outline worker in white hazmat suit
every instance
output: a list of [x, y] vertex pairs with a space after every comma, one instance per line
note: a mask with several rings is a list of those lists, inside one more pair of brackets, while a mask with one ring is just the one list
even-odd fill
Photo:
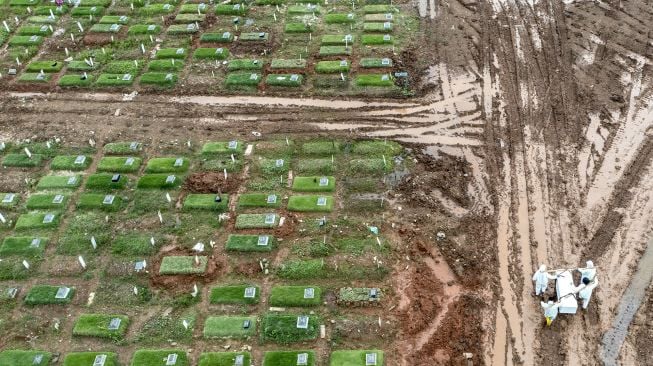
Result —
[[556, 276], [550, 275], [547, 271], [546, 265], [541, 265], [538, 271], [534, 274], [532, 279], [535, 283], [535, 295], [538, 296], [542, 295], [546, 290], [548, 286], [548, 281], [551, 279], [556, 279]]
[[546, 317], [546, 322], [547, 326], [550, 326], [552, 322], [557, 316], [559, 311], [560, 303], [561, 302], [558, 302], [554, 303], [553, 301], [543, 302], [541, 300], [541, 307], [543, 308], [545, 319]]
[[592, 282], [589, 281], [588, 277], [584, 277], [583, 280], [584, 287], [582, 287], [578, 293], [578, 298], [583, 299], [582, 308], [586, 310], [588, 306], [593, 290], [597, 287], [599, 282], [598, 277], [594, 276], [594, 278]]
[[593, 262], [589, 259], [586, 263], [586, 267], [584, 268], [580, 268], [576, 269], [581, 273], [581, 282], [583, 281], [582, 279], [584, 278], [588, 278], [591, 283], [593, 281], [595, 276], [596, 276], [596, 269], [594, 266]]

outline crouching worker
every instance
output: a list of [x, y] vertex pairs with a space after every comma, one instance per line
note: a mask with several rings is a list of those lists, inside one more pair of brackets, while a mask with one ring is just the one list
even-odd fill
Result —
[[559, 311], [560, 303], [560, 302], [553, 303], [555, 302], [549, 300], [548, 302], [541, 302], [541, 305], [543, 309], [545, 318], [546, 318], [546, 322], [547, 326], [550, 326], [553, 321], [557, 316]]
[[582, 305], [582, 309], [586, 310], [588, 306], [593, 290], [597, 287], [599, 282], [598, 280], [598, 276], [594, 276], [592, 283], [588, 277], [585, 277], [582, 279], [584, 287], [581, 288], [578, 293], [578, 298], [583, 299]]

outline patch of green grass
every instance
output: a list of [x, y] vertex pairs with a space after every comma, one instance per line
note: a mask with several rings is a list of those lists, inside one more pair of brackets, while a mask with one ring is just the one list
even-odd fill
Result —
[[[79, 171], [84, 170], [89, 167], [93, 159], [89, 156], [81, 155], [60, 155], [62, 156], [57, 156], [51, 161], [50, 168], [53, 170], [64, 170]], [[83, 161], [76, 163], [77, 157], [83, 157]]]
[[[282, 198], [278, 194], [272, 193], [252, 193], [248, 194], [240, 194], [238, 201], [238, 208], [266, 207], [278, 208], [280, 206]], [[275, 195], [276, 199], [274, 203], [268, 203], [268, 197], [271, 195]]]
[[165, 59], [161, 60], [152, 60], [148, 65], [148, 70], [153, 71], [177, 71], [182, 70], [185, 64], [184, 61], [172, 59]]
[[261, 79], [261, 74], [257, 73], [231, 73], [227, 75], [225, 82], [225, 86], [256, 86], [260, 83]]
[[178, 78], [177, 74], [172, 73], [150, 72], [146, 72], [141, 76], [140, 83], [142, 84], [164, 86], [169, 86], [173, 85], [177, 82]]
[[[301, 307], [316, 306], [321, 304], [322, 293], [321, 288], [314, 286], [276, 286], [271, 289], [269, 301], [270, 306], [289, 307]], [[305, 298], [305, 290], [313, 288], [313, 298]]]
[[[95, 211], [88, 211], [84, 212], [77, 212], [69, 221], [56, 246], [56, 253], [64, 255], [77, 255], [82, 254], [95, 255], [102, 248], [108, 245], [113, 234], [103, 212]], [[98, 249], [93, 249], [91, 242], [91, 237], [95, 238]]]
[[247, 14], [248, 8], [245, 4], [239, 3], [234, 4], [219, 4], [215, 6], [215, 13], [218, 15], [234, 15], [243, 16]]
[[[0, 208], [4, 208], [8, 209], [15, 208], [20, 200], [20, 195], [16, 193], [7, 193], [4, 192], [0, 193]], [[7, 200], [11, 199], [11, 201], [9, 202], [3, 202], [6, 198]]]
[[355, 42], [355, 37], [350, 34], [345, 35], [341, 34], [337, 34], [335, 35], [326, 35], [322, 36], [321, 41], [321, 45], [351, 45]]
[[230, 141], [219, 141], [215, 142], [207, 142], [203, 145], [201, 153], [205, 155], [224, 154], [231, 154], [238, 155], [242, 154], [245, 148], [244, 142], [240, 141], [236, 141], [235, 146], [230, 147]]
[[168, 4], [148, 4], [140, 9], [139, 12], [142, 15], [147, 16], [172, 13], [174, 10], [174, 5]]
[[32, 274], [33, 269], [39, 263], [34, 261], [30, 262], [31, 270], [26, 270], [22, 263], [22, 259], [17, 258], [13, 257], [14, 258], [4, 258], [0, 263], [0, 280], [21, 280], [27, 278]]
[[[260, 289], [258, 286], [248, 285], [234, 285], [232, 286], [225, 286], [215, 287], [211, 289], [209, 300], [211, 304], [247, 304], [249, 305], [258, 303], [260, 299]], [[254, 298], [248, 298], [244, 297], [246, 288], [252, 287], [256, 288]]]
[[200, 38], [201, 43], [202, 42], [206, 42], [225, 43], [229, 43], [233, 42], [234, 38], [234, 37], [233, 33], [226, 31], [225, 32], [219, 33], [203, 33]]
[[208, 59], [221, 60], [226, 59], [229, 55], [229, 50], [225, 48], [219, 47], [221, 48], [197, 48], [194, 54], [194, 59]]
[[297, 328], [298, 315], [268, 313], [263, 317], [261, 325], [262, 337], [263, 341], [270, 341], [282, 344], [287, 344], [317, 339], [320, 319], [313, 315], [308, 316], [308, 325], [306, 329]]
[[[149, 160], [145, 168], [145, 172], [150, 173], [177, 173], [186, 172], [190, 166], [190, 162], [187, 158], [181, 157], [164, 157], [160, 158], [153, 158]], [[180, 165], [176, 166], [179, 160]]]
[[110, 195], [91, 193], [84, 193], [80, 195], [77, 204], [77, 208], [82, 209], [97, 209], [105, 211], [117, 211], [122, 207], [123, 199], [119, 196], [113, 196], [113, 201], [110, 203], [105, 203], [105, 200], [109, 199]]
[[266, 84], [271, 86], [292, 87], [298, 87], [302, 85], [303, 79], [303, 75], [299, 74], [268, 74], [266, 78]]
[[284, 279], [293, 280], [325, 278], [326, 276], [327, 268], [323, 260], [319, 259], [314, 259], [310, 260], [293, 260], [283, 263], [276, 271], [277, 276]]
[[168, 193], [171, 197], [172, 202], [168, 202], [166, 195], [166, 193], [158, 191], [150, 191], [136, 190], [134, 194], [134, 204], [133, 209], [135, 213], [163, 211], [170, 210], [173, 206], [174, 202], [176, 202], [176, 198], [174, 194]]
[[322, 56], [338, 56], [351, 55], [352, 51], [352, 47], [350, 46], [321, 46], [319, 50], [319, 55]]
[[133, 84], [134, 78], [132, 74], [127, 73], [125, 74], [101, 74], [96, 81], [96, 85], [101, 86], [129, 86]]
[[183, 4], [180, 8], [179, 13], [184, 14], [195, 14], [199, 13], [204, 14], [206, 13], [208, 9], [208, 5], [204, 3], [199, 3], [201, 4]]
[[105, 73], [112, 74], [120, 74], [118, 75], [130, 74], [133, 76], [139, 72], [142, 67], [144, 63], [138, 60], [130, 61], [118, 60], [116, 61], [112, 61], [108, 63], [104, 71]]
[[354, 23], [356, 19], [355, 14], [353, 13], [333, 13], [329, 14], [325, 14], [324, 19], [325, 23], [330, 24], [343, 24]]
[[244, 42], [267, 42], [269, 39], [269, 33], [263, 32], [244, 32], [240, 34], [239, 41]]
[[[73, 328], [73, 335], [79, 336], [118, 339], [122, 339], [126, 331], [129, 324], [129, 317], [122, 315], [96, 314], [81, 314], [77, 320]], [[115, 318], [121, 319], [120, 324], [116, 330], [108, 330], [111, 320]]]
[[139, 170], [142, 160], [140, 157], [114, 157], [103, 157], [99, 162], [97, 168], [98, 171], [110, 172], [123, 173], [135, 172]]
[[111, 0], [81, 0], [79, 4], [79, 6], [101, 6], [106, 7], [110, 5], [111, 4]]
[[44, 160], [45, 156], [40, 154], [36, 154], [32, 153], [31, 159], [26, 154], [22, 154], [12, 153], [5, 156], [3, 160], [2, 165], [6, 167], [37, 167], [42, 165]]
[[25, 35], [29, 36], [34, 35], [40, 35], [42, 36], [49, 35], [52, 33], [47, 25], [25, 25], [18, 29], [17, 32], [18, 35]]
[[298, 354], [303, 353], [307, 353], [307, 366], [314, 366], [316, 363], [316, 356], [314, 351], [308, 350], [300, 350], [298, 351], [268, 351], [264, 353], [263, 366], [277, 366], [292, 365], [296, 365], [297, 363]]
[[306, 173], [311, 174], [332, 174], [335, 169], [334, 162], [330, 159], [302, 159], [298, 160], [295, 168], [298, 173], [302, 174]]
[[394, 81], [393, 77], [389, 74], [358, 74], [355, 79], [356, 85], [361, 86], [370, 86], [385, 87], [389, 87], [394, 85]]
[[[229, 61], [227, 68], [228, 72], [243, 70], [262, 70], [264, 63], [263, 61], [255, 59], [235, 59]], [[258, 75], [259, 79], [260, 81], [260, 75]], [[248, 75], [250, 74], [245, 74]]]
[[242, 214], [241, 214], [237, 216], [235, 226], [236, 229], [261, 228], [272, 228], [277, 226], [279, 222], [280, 217], [276, 214], [269, 214], [274, 216], [274, 223], [266, 223], [265, 220], [268, 214]]
[[73, 296], [75, 292], [75, 288], [71, 287], [68, 294], [65, 298], [56, 298], [56, 295], [60, 287], [60, 286], [41, 285], [37, 285], [32, 287], [25, 297], [25, 303], [28, 305], [36, 305], [59, 304], [66, 304], [70, 303]]
[[289, 160], [287, 159], [269, 159], [265, 158], [258, 161], [258, 167], [263, 174], [268, 175], [273, 175], [277, 176], [285, 174], [289, 171], [290, 167]]
[[87, 76], [76, 74], [68, 74], [60, 77], [59, 82], [58, 80], [58, 85], [62, 87], [83, 87], [90, 86], [94, 79], [94, 75], [85, 75]]
[[386, 13], [391, 13], [397, 11], [397, 10], [394, 6], [385, 4], [382, 4], [378, 5], [366, 5], [362, 8], [365, 14]]
[[394, 19], [394, 14], [390, 13], [384, 13], [386, 14], [378, 13], [375, 13], [371, 14], [366, 14], [364, 17], [364, 21], [367, 22], [392, 22]]
[[5, 350], [0, 353], [0, 365], [7, 366], [32, 366], [35, 357], [41, 354], [42, 358], [41, 365], [48, 365], [52, 358], [52, 354], [49, 352], [33, 350]]
[[351, 152], [354, 154], [364, 155], [377, 154], [375, 155], [384, 154], [387, 156], [394, 156], [400, 154], [404, 148], [400, 144], [394, 141], [382, 140], [361, 140], [357, 141], [353, 144]]
[[98, 355], [107, 355], [103, 366], [119, 366], [118, 357], [116, 353], [108, 352], [73, 352], [67, 353], [63, 362], [63, 366], [92, 366], [95, 360]]
[[60, 215], [53, 213], [54, 217], [53, 221], [49, 223], [44, 223], [43, 221], [47, 213], [34, 212], [26, 213], [19, 216], [16, 222], [15, 229], [18, 230], [45, 229], [49, 229], [58, 227], [60, 220]]
[[[137, 336], [135, 340], [139, 345], [152, 344], [160, 344], [173, 342], [182, 343], [190, 343], [193, 338], [193, 333], [197, 316], [196, 312], [192, 310], [182, 311], [175, 311], [165, 317], [162, 312], [152, 315], [144, 324]], [[189, 294], [185, 294], [177, 300], [180, 304], [186, 302], [188, 298], [193, 299]], [[183, 323], [184, 319], [188, 324], [188, 330], [184, 327]]]
[[122, 27], [122, 25], [118, 24], [95, 24], [90, 28], [89, 32], [94, 33], [118, 33]]
[[319, 140], [306, 142], [302, 145], [302, 150], [305, 154], [314, 155], [330, 155], [339, 153], [341, 149], [341, 144], [336, 141], [322, 141]]
[[48, 243], [48, 239], [43, 237], [19, 236], [17, 237], [12, 236], [4, 238], [4, 239], [0, 248], [0, 256], [6, 256], [10, 255], [25, 256], [29, 258], [41, 257], [43, 254]]
[[213, 211], [222, 212], [228, 210], [229, 195], [225, 194], [220, 195], [221, 200], [218, 203], [216, 200], [217, 194], [188, 194], [185, 199], [183, 205], [183, 210], [209, 210]]
[[392, 160], [388, 163], [386, 158], [386, 160], [380, 158], [374, 159], [353, 159], [349, 161], [349, 171], [353, 173], [361, 173], [370, 174], [375, 173], [380, 174], [385, 173], [391, 171], [393, 167]]
[[19, 81], [24, 82], [44, 83], [49, 82], [51, 78], [51, 74], [31, 73], [23, 73], [18, 79]]
[[377, 357], [376, 361], [376, 365], [384, 365], [384, 355], [383, 351], [377, 350], [353, 350], [349, 351], [345, 350], [338, 350], [331, 353], [329, 366], [358, 366], [366, 364], [366, 353], [376, 353]]
[[9, 45], [12, 46], [26, 46], [41, 45], [43, 42], [43, 37], [41, 36], [31, 35], [33, 36], [13, 36], [9, 41]]
[[151, 236], [136, 234], [127, 234], [125, 235], [120, 235], [115, 238], [112, 244], [111, 250], [112, 254], [135, 257], [138, 256], [148, 256], [154, 254], [163, 239], [155, 237], [155, 245], [151, 245]]
[[222, 172], [226, 169], [228, 173], [229, 172], [236, 172], [241, 170], [243, 165], [243, 161], [237, 158], [234, 162], [230, 156], [214, 156], [216, 157], [206, 158], [202, 159], [201, 166], [201, 170], [216, 171]]
[[389, 22], [382, 22], [384, 23], [377, 22], [374, 22], [370, 23], [364, 23], [363, 27], [363, 31], [366, 32], [381, 32], [385, 33], [392, 32], [393, 28], [393, 23]]
[[[31, 210], [42, 209], [64, 209], [67, 205], [69, 196], [64, 194], [32, 194], [28, 199], [26, 203], [26, 208]], [[55, 198], [63, 200], [60, 202], [55, 202]]]
[[37, 15], [50, 15], [50, 9], [55, 15], [62, 15], [68, 12], [68, 7], [67, 5], [66, 5], [59, 6], [39, 6], [34, 9], [34, 14]]
[[90, 64], [83, 60], [78, 60], [80, 61], [70, 61], [68, 64], [67, 71], [90, 71], [95, 70], [100, 66], [98, 63], [94, 62], [92, 67]]
[[263, 235], [263, 237], [267, 236], [267, 244], [262, 238], [259, 242], [260, 235], [244, 235], [230, 234], [227, 241], [226, 246], [226, 251], [249, 252], [267, 252], [271, 251], [275, 243], [275, 238], [272, 236]]
[[392, 59], [388, 58], [362, 58], [360, 61], [360, 66], [363, 68], [389, 68], [393, 66], [393, 64]]
[[[204, 256], [168, 256], [163, 258], [159, 270], [159, 274], [164, 275], [189, 274], [200, 274], [205, 272], [208, 264], [208, 257]], [[199, 261], [199, 265], [196, 261], [196, 257]]]
[[321, 8], [322, 7], [311, 4], [305, 4], [300, 5], [292, 5], [288, 6], [288, 11], [287, 9], [288, 14], [320, 14], [321, 10]]
[[242, 355], [243, 357], [243, 366], [251, 366], [251, 354], [248, 352], [207, 352], [200, 355], [198, 366], [233, 366], [235, 362], [237, 356]]
[[310, 24], [299, 22], [294, 23], [290, 22], [292, 23], [286, 23], [284, 29], [285, 33], [309, 33], [313, 30]]
[[[180, 186], [182, 182], [182, 177], [171, 174], [144, 174], [139, 180], [137, 184], [137, 188], [146, 189], [167, 189], [176, 188]], [[167, 180], [169, 176], [176, 177], [171, 182]]]
[[[304, 195], [298, 196], [290, 196], [288, 204], [288, 211], [311, 212], [331, 212], [333, 208], [334, 201], [332, 196]], [[324, 204], [320, 205], [322, 199], [324, 199]]]
[[[135, 142], [113, 142], [111, 143], [107, 143], [103, 148], [104, 153], [108, 155], [127, 155], [139, 153], [141, 152], [143, 147], [141, 143]], [[101, 159], [100, 164], [103, 163]]]
[[92, 7], [74, 7], [71, 11], [71, 15], [74, 17], [79, 17], [93, 15], [98, 15], [104, 12], [105, 8], [100, 6], [94, 6]]
[[340, 61], [319, 61], [316, 65], [314, 70], [318, 73], [334, 73], [349, 72], [350, 68], [350, 63], [345, 60]]
[[134, 354], [132, 359], [131, 366], [165, 366], [165, 359], [171, 354], [177, 354], [177, 360], [175, 366], [189, 366], [190, 364], [187, 355], [184, 351], [177, 349], [161, 349], [157, 350], [137, 350]]
[[[171, 35], [175, 35], [190, 34], [196, 33], [200, 30], [193, 22], [188, 24], [175, 24], [168, 26], [167, 33]], [[190, 14], [181, 14], [176, 16], [176, 18], [179, 21], [183, 20], [183, 18], [189, 18], [189, 15], [192, 17], [196, 17]], [[204, 18], [204, 15], [200, 16]]]
[[386, 45], [393, 44], [394, 42], [394, 38], [390, 35], [386, 34], [380, 35], [382, 34], [366, 34], [362, 36], [362, 44], [365, 45]]
[[130, 19], [128, 16], [120, 15], [104, 15], [99, 21], [100, 24], [123, 24], [121, 25], [128, 24], [128, 23]]
[[272, 59], [270, 67], [272, 69], [305, 69], [307, 64], [306, 59]]
[[100, 190], [105, 191], [119, 189], [123, 189], [127, 186], [129, 179], [128, 177], [121, 175], [120, 179], [116, 182], [112, 181], [114, 174], [104, 173], [100, 173], [96, 174], [93, 174], [88, 177], [85, 187], [91, 190]]
[[[292, 188], [294, 191], [305, 192], [331, 192], [335, 190], [335, 177], [331, 176], [322, 177], [320, 176], [299, 176], [294, 178]], [[327, 180], [326, 185], [320, 185], [324, 177]]]
[[[247, 338], [256, 334], [256, 325], [257, 320], [255, 316], [211, 316], [206, 319], [203, 331], [204, 338]], [[246, 329], [244, 325], [245, 321], [249, 321], [250, 325]]]
[[154, 24], [135, 24], [137, 25], [132, 25], [128, 30], [128, 34], [132, 35], [153, 34], [151, 35], [157, 34], [161, 32], [161, 26]]

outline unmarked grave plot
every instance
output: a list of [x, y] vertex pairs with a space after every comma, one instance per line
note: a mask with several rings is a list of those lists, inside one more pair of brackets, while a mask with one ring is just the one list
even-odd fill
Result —
[[159, 274], [166, 275], [189, 274], [201, 274], [205, 272], [208, 264], [208, 257], [204, 256], [167, 256], [169, 257], [164, 257], [160, 265]]
[[185, 199], [183, 205], [183, 210], [207, 210], [221, 212], [228, 210], [229, 195], [225, 194], [220, 195], [216, 194], [188, 194]]
[[98, 164], [97, 169], [98, 171], [111, 172], [122, 173], [135, 172], [139, 170], [143, 160], [139, 157], [133, 157], [127, 156], [125, 157], [103, 157]]
[[15, 366], [36, 366], [40, 365], [45, 366], [49, 365], [53, 355], [49, 352], [34, 350], [6, 350], [1, 352], [0, 353], [0, 365]]
[[348, 170], [353, 173], [378, 174], [383, 174], [391, 171], [394, 167], [394, 160], [391, 158], [382, 159], [384, 158], [377, 158], [373, 159], [353, 159], [349, 161], [349, 165]]
[[75, 293], [75, 288], [66, 286], [36, 285], [30, 289], [25, 298], [25, 303], [29, 305], [65, 304], [70, 303]]
[[269, 341], [281, 344], [287, 344], [316, 339], [318, 334], [320, 318], [316, 316], [268, 313], [263, 317], [261, 326], [262, 332], [262, 337], [264, 341]]
[[327, 159], [299, 159], [295, 165], [295, 169], [298, 173], [307, 174], [324, 174], [329, 175], [333, 173], [336, 169], [335, 162], [331, 158]]
[[272, 228], [277, 226], [280, 219], [279, 215], [272, 213], [268, 214], [241, 214], [237, 216], [235, 226], [237, 229], [258, 228]]
[[72, 352], [67, 354], [63, 362], [63, 366], [119, 366], [117, 353], [109, 352]]
[[148, 256], [154, 254], [163, 241], [161, 238], [138, 233], [133, 234], [117, 235], [113, 241], [111, 248], [113, 254], [135, 257], [133, 256]]
[[251, 366], [251, 354], [248, 352], [207, 352], [200, 355], [198, 366]]
[[309, 212], [328, 212], [332, 211], [333, 207], [334, 201], [332, 196], [308, 195], [302, 195], [298, 196], [290, 196], [288, 203], [288, 211]]
[[260, 170], [263, 174], [270, 175], [277, 175], [275, 176], [281, 175], [287, 173], [290, 168], [290, 160], [286, 158], [277, 158], [273, 159], [262, 159], [258, 161], [258, 166]]
[[258, 286], [252, 285], [234, 285], [230, 286], [212, 287], [209, 299], [211, 304], [256, 304], [259, 302], [260, 294], [260, 290]]
[[303, 192], [331, 192], [335, 190], [335, 177], [331, 176], [311, 176], [299, 177], [299, 176], [294, 178], [292, 188], [294, 191]]
[[[386, 157], [394, 156], [400, 154], [404, 148], [400, 144], [394, 141], [382, 140], [361, 140], [355, 142], [352, 147], [351, 154], [367, 155], [371, 155], [370, 154], [378, 156], [381, 155], [386, 155]], [[380, 59], [381, 61], [384, 59]]]
[[291, 307], [299, 307], [316, 306], [321, 304], [322, 293], [321, 288], [314, 286], [277, 286], [272, 288], [270, 295], [269, 302], [270, 306]]
[[274, 193], [250, 193], [248, 194], [241, 194], [238, 198], [238, 208], [245, 208], [268, 207], [276, 208], [280, 207], [282, 198], [278, 194]]
[[316, 356], [314, 351], [310, 350], [301, 350], [297, 351], [268, 351], [264, 353], [263, 366], [282, 366], [286, 365], [309, 366], [314, 366], [316, 363]]
[[159, 350], [137, 350], [134, 354], [132, 359], [131, 366], [189, 366], [189, 361], [186, 352], [178, 349], [161, 349]]
[[30, 157], [26, 154], [7, 154], [2, 161], [2, 165], [6, 167], [37, 167], [42, 166], [45, 158], [46, 157], [40, 154], [36, 154], [32, 153]]
[[329, 155], [336, 154], [340, 153], [341, 147], [340, 142], [333, 140], [335, 141], [311, 141], [303, 143], [302, 147], [302, 151], [306, 154], [311, 155]]
[[120, 339], [123, 337], [127, 330], [129, 323], [129, 317], [122, 315], [98, 314], [81, 314], [75, 323], [73, 330], [73, 335], [103, 338]]
[[226, 251], [245, 252], [268, 252], [273, 249], [275, 242], [275, 237], [268, 235], [244, 235], [230, 234], [227, 241], [226, 246]]
[[341, 351], [335, 351], [331, 353], [329, 364], [331, 366], [384, 366], [384, 353], [380, 350], [353, 350], [349, 351], [343, 350]]
[[48, 239], [43, 237], [23, 236], [12, 236], [4, 238], [0, 247], [0, 256], [15, 255], [23, 256], [29, 258], [38, 257], [43, 254], [48, 243]]
[[206, 320], [204, 325], [203, 334], [205, 338], [247, 338], [256, 335], [257, 320], [256, 316], [248, 316], [244, 317], [238, 316], [209, 316]]

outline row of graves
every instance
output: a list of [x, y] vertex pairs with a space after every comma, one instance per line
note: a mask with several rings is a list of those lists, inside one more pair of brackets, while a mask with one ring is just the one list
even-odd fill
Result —
[[41, 86], [120, 88], [174, 88], [181, 79], [196, 92], [207, 90], [240, 93], [248, 93], [266, 89], [285, 91], [302, 90], [350, 91], [354, 93], [377, 92], [394, 92], [407, 85], [408, 72], [395, 66], [394, 60], [418, 29], [414, 9], [388, 4], [369, 4], [356, 2], [319, 0], [290, 2], [280, 1], [235, 2], [215, 4], [191, 1], [164, 0], [150, 1], [66, 0], [61, 7], [48, 0], [6, 0], [0, 6], [0, 44], [7, 43], [7, 47], [0, 55], [0, 83], [30, 83]]

